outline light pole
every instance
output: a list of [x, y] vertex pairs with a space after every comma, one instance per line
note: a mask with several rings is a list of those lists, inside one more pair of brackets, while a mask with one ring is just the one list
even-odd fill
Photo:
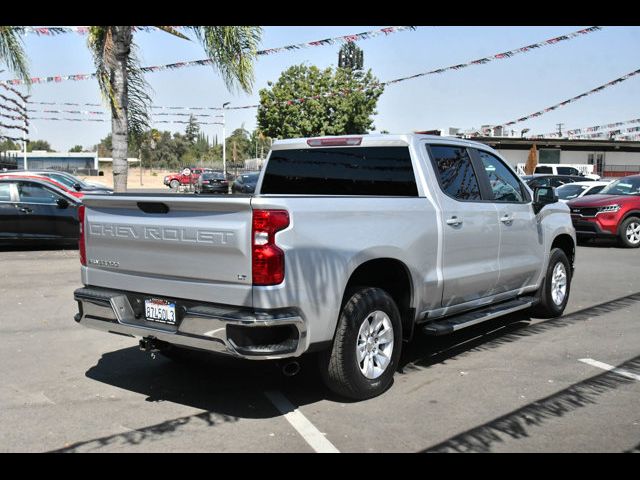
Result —
[[226, 178], [226, 133], [225, 129], [226, 125], [225, 126], [226, 121], [225, 116], [225, 107], [231, 103], [227, 102], [222, 105], [222, 116], [223, 138], [222, 137], [223, 144], [223, 173], [225, 180]]

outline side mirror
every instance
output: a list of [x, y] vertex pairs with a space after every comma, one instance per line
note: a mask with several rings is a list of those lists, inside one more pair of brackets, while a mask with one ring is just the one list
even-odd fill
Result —
[[65, 209], [69, 207], [70, 203], [66, 199], [62, 198], [58, 198], [56, 202], [58, 208], [61, 209]]
[[558, 198], [554, 188], [552, 187], [538, 187], [534, 189], [534, 199], [533, 203], [534, 211], [537, 214], [545, 205], [552, 204], [558, 202]]
[[76, 191], [81, 191], [82, 189], [81, 185], [79, 183], [75, 183], [73, 186]]

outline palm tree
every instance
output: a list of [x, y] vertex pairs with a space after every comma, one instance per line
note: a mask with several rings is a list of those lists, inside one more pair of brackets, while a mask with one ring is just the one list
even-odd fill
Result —
[[6, 64], [13, 74], [24, 80], [27, 85], [31, 84], [28, 68], [28, 63], [19, 34], [19, 30], [11, 26], [0, 26], [0, 61]]
[[[138, 137], [149, 128], [149, 86], [145, 80], [138, 59], [134, 40], [134, 26], [92, 26], [90, 30], [88, 43], [93, 55], [97, 76], [102, 94], [110, 105], [112, 121], [113, 163], [114, 189], [117, 193], [126, 191], [128, 166], [127, 159], [129, 134]], [[187, 28], [193, 32], [217, 70], [221, 73], [226, 85], [229, 89], [241, 88], [248, 93], [253, 85], [253, 65], [261, 35], [261, 28], [253, 26], [191, 26]], [[186, 36], [171, 27], [159, 26], [157, 28], [181, 38], [189, 40]]]

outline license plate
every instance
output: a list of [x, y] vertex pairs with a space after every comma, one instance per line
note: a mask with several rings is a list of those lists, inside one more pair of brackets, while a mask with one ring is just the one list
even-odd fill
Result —
[[145, 315], [147, 320], [157, 322], [174, 325], [176, 324], [175, 304], [165, 300], [157, 299], [145, 299]]

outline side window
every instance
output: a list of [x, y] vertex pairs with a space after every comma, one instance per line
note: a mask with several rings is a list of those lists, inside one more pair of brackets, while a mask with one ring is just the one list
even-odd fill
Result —
[[560, 167], [560, 165], [557, 169], [558, 174], [565, 175], [579, 175], [580, 173], [576, 168], [572, 167]]
[[604, 185], [600, 185], [602, 186], [597, 186], [590, 189], [585, 195], [591, 195], [598, 194], [604, 187]]
[[61, 198], [51, 191], [39, 185], [27, 183], [18, 183], [17, 186], [19, 194], [19, 201], [24, 203], [45, 204], [55, 204], [58, 198]]
[[539, 166], [535, 168], [535, 173], [540, 174], [553, 174], [552, 167], [548, 166]]
[[521, 185], [514, 174], [504, 165], [502, 161], [493, 155], [481, 150], [477, 151], [483, 163], [484, 168], [487, 174], [491, 188], [493, 193], [494, 201], [499, 202], [521, 202], [525, 201], [522, 191]]
[[562, 179], [557, 177], [553, 177], [555, 178], [552, 178], [550, 183], [553, 188], [558, 187], [565, 184], [565, 183], [569, 183], [571, 182], [567, 182], [566, 179]]
[[12, 184], [6, 183], [0, 183], [0, 201], [7, 202], [11, 201], [10, 190], [10, 185]]
[[458, 200], [481, 200], [481, 195], [477, 179], [473, 169], [470, 156], [466, 148], [462, 147], [444, 146], [431, 145], [430, 147], [442, 188], [448, 195]]

